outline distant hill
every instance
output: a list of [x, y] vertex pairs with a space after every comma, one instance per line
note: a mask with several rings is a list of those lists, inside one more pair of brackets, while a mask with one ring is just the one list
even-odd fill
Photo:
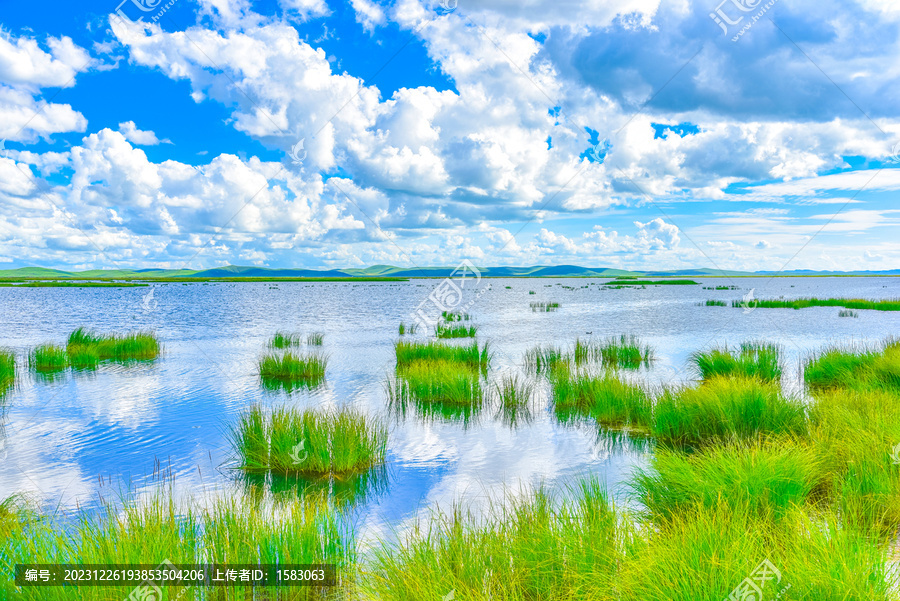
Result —
[[[443, 278], [451, 275], [456, 268], [451, 266], [401, 267], [386, 265], [376, 265], [364, 268], [329, 269], [279, 268], [228, 265], [204, 270], [171, 269], [95, 270], [72, 272], [36, 267], [26, 267], [0, 271], [0, 279], [137, 279], [141, 280], [195, 278], [205, 279], [236, 278], [276, 279], [281, 278]], [[839, 272], [833, 271], [794, 270], [781, 272], [767, 271], [750, 272], [721, 270], [705, 268], [672, 270], [632, 271], [599, 267], [586, 267], [571, 265], [517, 267], [513, 266], [478, 267], [483, 277], [593, 277], [612, 278], [620, 276], [649, 277], [700, 277], [797, 276], [900, 275], [900, 270]]]

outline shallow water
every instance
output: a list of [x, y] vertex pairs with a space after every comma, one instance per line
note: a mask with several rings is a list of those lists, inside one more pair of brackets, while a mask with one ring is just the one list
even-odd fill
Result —
[[[245, 483], [235, 470], [227, 432], [242, 410], [253, 404], [322, 407], [350, 406], [387, 420], [391, 432], [387, 465], [367, 493], [356, 498], [355, 525], [364, 537], [389, 537], [415, 518], [462, 500], [475, 509], [510, 492], [541, 484], [556, 490], [589, 473], [600, 477], [623, 503], [622, 483], [646, 458], [641, 447], [622, 446], [587, 423], [559, 423], [549, 406], [546, 388], [541, 389], [529, 414], [514, 425], [489, 406], [470, 419], [397, 412], [388, 406], [383, 386], [392, 369], [397, 328], [440, 282], [420, 280], [407, 282], [160, 284], [150, 288], [0, 288], [0, 345], [15, 349], [20, 363], [19, 384], [2, 399], [0, 443], [0, 498], [23, 492], [68, 517], [96, 509], [102, 502], [158, 489], [161, 469], [177, 494], [199, 498], [240, 492]], [[752, 288], [757, 298], [802, 297], [898, 298], [897, 278], [698, 278], [699, 286], [662, 286], [643, 289], [602, 289], [603, 279], [486, 279], [465, 294], [480, 340], [489, 341], [494, 352], [491, 377], [519, 369], [525, 351], [538, 344], [572, 345], [576, 338], [600, 338], [634, 332], [655, 349], [656, 363], [633, 376], [656, 385], [691, 381], [690, 353], [718, 344], [734, 345], [749, 339], [776, 341], [784, 347], [786, 389], [797, 389], [800, 361], [831, 343], [876, 343], [900, 332], [900, 312], [859, 311], [859, 318], [839, 318], [837, 308], [759, 309], [696, 306], [707, 299], [739, 300]], [[103, 365], [94, 372], [68, 372], [54, 379], [37, 378], [22, 367], [29, 348], [43, 342], [64, 343], [68, 333], [81, 325], [103, 332], [153, 328], [164, 344], [164, 355], [151, 365]], [[325, 333], [323, 350], [329, 355], [326, 386], [317, 391], [266, 392], [256, 378], [256, 360], [275, 330]], [[550, 313], [532, 313], [529, 302], [558, 301], [561, 309]], [[701, 286], [733, 285], [741, 290], [702, 290]]]

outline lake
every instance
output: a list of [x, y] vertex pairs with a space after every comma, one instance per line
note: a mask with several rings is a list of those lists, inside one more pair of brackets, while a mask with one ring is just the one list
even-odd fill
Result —
[[[540, 484], [560, 491], [583, 475], [597, 475], [623, 503], [629, 502], [621, 485], [635, 467], [646, 463], [647, 446], [623, 444], [590, 422], [561, 423], [553, 413], [546, 384], [539, 384], [532, 408], [514, 422], [490, 405], [470, 417], [401, 412], [388, 404], [384, 385], [394, 370], [393, 344], [398, 338], [398, 327], [428, 296], [441, 280], [414, 280], [407, 282], [166, 283], [147, 288], [0, 288], [0, 345], [15, 350], [20, 364], [19, 384], [2, 399], [0, 498], [22, 492], [68, 519], [97, 509], [101, 503], [150, 494], [164, 481], [180, 496], [205, 497], [242, 494], [249, 484], [236, 469], [228, 433], [242, 411], [252, 405], [331, 408], [349, 406], [385, 420], [390, 430], [387, 463], [374, 480], [344, 483], [355, 501], [352, 520], [363, 538], [389, 538], [413, 520], [462, 500], [475, 510], [510, 493]], [[753, 289], [756, 298], [837, 297], [879, 299], [899, 297], [897, 278], [823, 277], [761, 278], [699, 278], [699, 285], [604, 289], [600, 279], [484, 279], [465, 290], [463, 302], [478, 328], [478, 341], [488, 341], [494, 354], [490, 378], [522, 370], [524, 352], [538, 344], [571, 347], [577, 339], [600, 339], [625, 333], [637, 335], [655, 350], [654, 365], [628, 376], [656, 387], [693, 381], [690, 353], [717, 345], [736, 345], [749, 339], [777, 342], [784, 348], [785, 389], [797, 391], [801, 361], [827, 344], [875, 343], [900, 332], [900, 312], [859, 311], [859, 318], [838, 317], [838, 308], [748, 310], [729, 306]], [[165, 349], [156, 362], [136, 365], [105, 364], [93, 372], [66, 372], [54, 378], [39, 377], [24, 368], [29, 349], [45, 341], [64, 345], [67, 335], [81, 325], [98, 331], [155, 330]], [[323, 352], [329, 355], [325, 386], [312, 391], [268, 391], [260, 384], [255, 365], [275, 330], [324, 333]], [[557, 312], [532, 312], [529, 302], [558, 301]], [[726, 301], [729, 307], [697, 306], [708, 298]], [[705, 290], [717, 286], [738, 286], [735, 290]]]

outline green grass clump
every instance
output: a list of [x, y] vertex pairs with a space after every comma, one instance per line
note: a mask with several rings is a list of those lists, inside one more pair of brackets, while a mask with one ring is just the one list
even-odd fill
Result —
[[442, 318], [444, 321], [449, 323], [461, 321], [467, 321], [471, 320], [471, 316], [467, 313], [463, 313], [447, 311], [442, 311]]
[[838, 388], [860, 390], [877, 390], [900, 391], [900, 340], [889, 340], [881, 351], [832, 348], [807, 362], [804, 368], [804, 379], [811, 389], [817, 390]]
[[643, 388], [624, 382], [609, 372], [599, 375], [584, 373], [572, 374], [567, 370], [559, 370], [551, 380], [555, 410], [564, 416], [574, 413], [586, 415], [595, 419], [603, 425], [616, 427], [625, 426], [640, 429], [648, 429], [651, 421], [652, 400], [650, 396]]
[[706, 300], [703, 306], [718, 306], [727, 307], [728, 305], [729, 304], [724, 301], [718, 300]]
[[399, 325], [398, 331], [400, 336], [407, 335], [405, 334], [413, 335], [417, 332], [417, 325], [413, 323], [408, 325], [402, 322]]
[[474, 338], [476, 335], [477, 327], [473, 325], [472, 326], [454, 325], [447, 323], [438, 323], [435, 329], [435, 337], [442, 339], [467, 338], [468, 337]]
[[481, 346], [475, 341], [465, 345], [453, 345], [432, 341], [423, 342], [415, 341], [398, 341], [395, 345], [395, 352], [398, 369], [422, 360], [429, 361], [445, 361], [467, 365], [468, 367], [485, 373], [490, 363], [491, 357], [487, 343]]
[[302, 340], [300, 334], [284, 332], [278, 331], [275, 334], [269, 343], [270, 348], [282, 349], [300, 346], [302, 344]]
[[311, 333], [307, 335], [307, 345], [312, 346], [322, 346], [324, 342], [324, 333]]
[[[842, 307], [848, 309], [888, 311], [900, 311], [900, 299], [884, 299], [876, 300], [831, 298], [827, 299], [811, 298], [801, 298], [790, 300], [761, 299], [754, 301], [757, 308], [789, 308], [797, 310], [812, 307]], [[742, 301], [732, 301], [732, 307], [743, 307]]]
[[500, 382], [495, 385], [495, 392], [500, 402], [502, 407], [515, 409], [527, 406], [534, 394], [534, 385], [528, 381], [520, 378], [518, 375], [505, 375]]
[[363, 571], [364, 598], [385, 601], [430, 601], [443, 598], [474, 600], [500, 599], [513, 600], [573, 600], [601, 599], [595, 594], [609, 587], [618, 560], [616, 515], [610, 508], [605, 493], [595, 481], [584, 483], [575, 499], [557, 506], [545, 491], [539, 490], [504, 507], [495, 508], [487, 520], [481, 522], [458, 511], [449, 516], [439, 517], [431, 527], [416, 529], [401, 548], [384, 546], [374, 553], [375, 559]]
[[696, 504], [712, 509], [720, 502], [728, 504], [736, 510], [746, 509], [759, 518], [769, 520], [782, 517], [793, 507], [803, 505], [820, 483], [820, 460], [814, 448], [791, 439], [775, 439], [767, 441], [732, 442], [719, 446], [708, 446], [693, 455], [657, 448], [650, 469], [638, 469], [629, 485], [648, 511], [648, 516], [658, 522], [667, 521], [691, 511]]
[[33, 349], [29, 357], [29, 365], [33, 370], [43, 373], [51, 373], [65, 370], [68, 366], [69, 362], [66, 349], [52, 344], [44, 344]]
[[860, 314], [856, 311], [847, 309], [845, 310], [840, 310], [838, 314], [839, 317], [847, 317], [858, 318]]
[[654, 357], [651, 347], [642, 344], [636, 336], [622, 334], [617, 337], [612, 337], [597, 345], [597, 352], [604, 364], [610, 367], [630, 369], [637, 369], [643, 365], [648, 367]]
[[666, 280], [643, 280], [622, 278], [618, 278], [608, 283], [620, 286], [636, 286], [659, 285], [697, 285], [697, 282], [690, 280], [683, 280], [674, 279]]
[[653, 413], [652, 434], [662, 440], [690, 444], [703, 442], [713, 438], [730, 437], [750, 438], [765, 434], [802, 434], [806, 428], [804, 407], [800, 401], [783, 395], [777, 385], [752, 378], [714, 376], [699, 386], [665, 391], [657, 398]]
[[16, 375], [16, 360], [13, 352], [0, 349], [0, 394], [4, 393], [9, 388], [14, 384]]
[[231, 437], [240, 459], [240, 468], [250, 471], [270, 471], [283, 474], [291, 473], [321, 475], [341, 474], [363, 471], [382, 463], [385, 457], [387, 433], [383, 426], [360, 414], [347, 411], [332, 414], [313, 411], [299, 411], [295, 409], [279, 409], [265, 415], [260, 407], [253, 407], [241, 416], [237, 428], [232, 431]]
[[554, 302], [532, 302], [528, 304], [533, 312], [552, 312], [558, 310], [560, 306], [559, 302]]
[[325, 356], [313, 353], [304, 354], [300, 353], [287, 352], [281, 355], [272, 353], [264, 355], [258, 362], [259, 376], [265, 385], [275, 386], [284, 385], [290, 386], [295, 385], [314, 387], [324, 382], [327, 360]]
[[568, 357], [560, 348], [551, 346], [538, 346], [526, 351], [524, 359], [524, 364], [526, 369], [534, 373], [540, 373], [550, 374], [559, 364], [568, 363]]
[[154, 360], [159, 356], [161, 348], [156, 335], [151, 332], [133, 332], [125, 334], [98, 335], [84, 328], [78, 328], [70, 334], [67, 341], [66, 350], [70, 355], [78, 352], [83, 353], [86, 347], [94, 349], [100, 360], [128, 361], [139, 360]]
[[766, 381], [776, 381], [780, 379], [782, 372], [780, 364], [780, 350], [778, 346], [763, 343], [748, 342], [741, 344], [737, 351], [726, 348], [694, 353], [692, 358], [702, 379], [706, 380], [718, 376], [754, 377]]
[[69, 363], [73, 369], [95, 369], [99, 364], [101, 360], [100, 355], [100, 348], [96, 345], [85, 345], [78, 344], [67, 346], [66, 350]]
[[480, 372], [467, 364], [441, 359], [437, 360], [418, 360], [399, 366], [397, 370], [398, 378], [389, 384], [388, 393], [393, 402], [402, 403], [410, 400], [420, 403], [459, 406], [480, 405], [483, 399]]

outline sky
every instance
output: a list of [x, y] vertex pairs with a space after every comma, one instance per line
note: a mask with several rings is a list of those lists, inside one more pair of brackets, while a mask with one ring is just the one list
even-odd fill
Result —
[[0, 270], [32, 265], [70, 270], [100, 268], [207, 268], [229, 264], [279, 267], [452, 266], [464, 260], [483, 266], [572, 264], [626, 269], [879, 270], [900, 268], [900, 122], [900, 5], [892, 0], [613, 0], [269, 0], [117, 0], [0, 2]]

